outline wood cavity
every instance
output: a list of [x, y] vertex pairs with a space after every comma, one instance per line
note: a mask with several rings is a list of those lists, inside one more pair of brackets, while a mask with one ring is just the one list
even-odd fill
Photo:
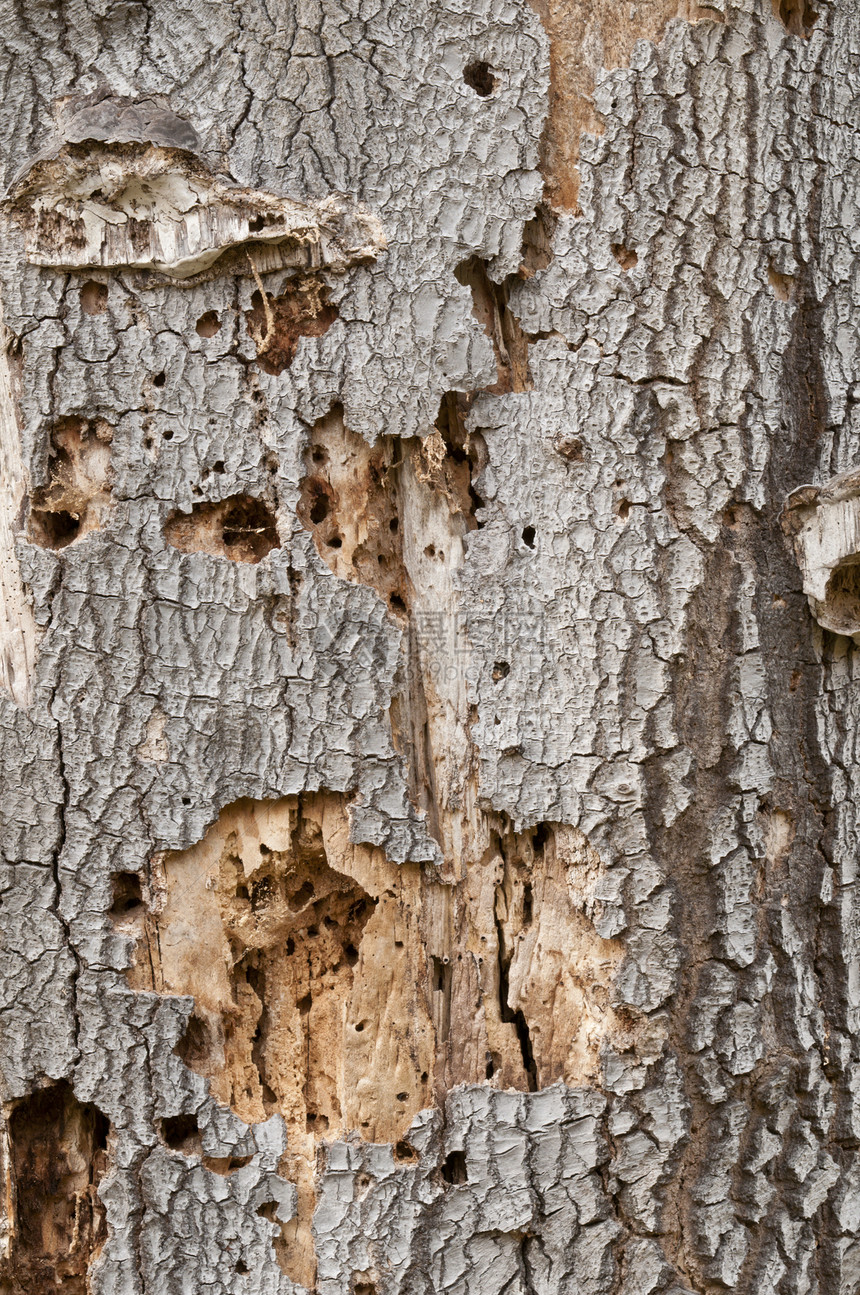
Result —
[[1, 1288], [23, 1295], [38, 1295], [61, 1289], [69, 1295], [88, 1295], [87, 1270], [106, 1239], [105, 1213], [97, 1192], [98, 1184], [107, 1169], [108, 1120], [95, 1106], [79, 1102], [65, 1080], [38, 1090], [15, 1104], [7, 1121], [10, 1148], [11, 1242], [9, 1256], [0, 1263]]
[[165, 524], [165, 537], [168, 543], [183, 553], [201, 552], [245, 563], [257, 563], [280, 544], [274, 512], [267, 500], [246, 494], [237, 494], [217, 502], [194, 503], [189, 514], [178, 509], [169, 515]]
[[806, 0], [773, 0], [774, 11], [789, 33], [805, 39], [809, 38], [819, 15]]
[[264, 372], [277, 376], [292, 363], [301, 337], [318, 337], [323, 335], [338, 317], [337, 307], [329, 301], [330, 289], [316, 275], [297, 276], [289, 281], [282, 294], [276, 297], [265, 292], [258, 278], [258, 290], [252, 296], [251, 309], [245, 313], [248, 330], [257, 347], [257, 363]]
[[71, 417], [58, 420], [51, 429], [49, 447], [49, 483], [35, 490], [32, 497], [29, 526], [30, 538], [43, 547], [59, 550], [102, 526], [111, 504], [111, 481], [110, 452], [113, 430], [99, 418], [90, 422], [78, 418]]

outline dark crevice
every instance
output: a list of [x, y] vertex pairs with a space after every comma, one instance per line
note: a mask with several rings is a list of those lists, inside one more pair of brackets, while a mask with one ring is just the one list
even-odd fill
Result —
[[497, 382], [483, 389], [492, 394], [529, 391], [533, 387], [528, 358], [529, 341], [519, 321], [509, 307], [511, 285], [519, 279], [517, 275], [510, 276], [501, 283], [494, 282], [489, 276], [487, 261], [477, 256], [473, 256], [456, 265], [454, 272], [457, 282], [471, 290], [474, 314], [492, 343], [496, 361]]
[[513, 951], [508, 949], [500, 909], [503, 898], [502, 888], [497, 885], [495, 894], [494, 919], [498, 943], [499, 993], [500, 1016], [503, 1022], [513, 1024], [519, 1041], [523, 1067], [528, 1081], [528, 1091], [538, 1091], [537, 1071], [528, 1024], [521, 1009], [511, 1009], [509, 1001], [509, 974]]
[[472, 397], [462, 392], [448, 391], [441, 397], [439, 411], [434, 425], [444, 443], [446, 452], [446, 482], [449, 495], [456, 503], [459, 512], [465, 518], [468, 530], [479, 529], [485, 524], [476, 516], [485, 506], [485, 502], [475, 489], [474, 482], [487, 465], [488, 455], [483, 437], [479, 433], [467, 431], [466, 422]]
[[58, 837], [56, 848], [52, 853], [51, 860], [55, 894], [51, 907], [62, 929], [64, 941], [73, 961], [70, 978], [73, 1042], [72, 1047], [73, 1059], [76, 1063], [80, 1055], [79, 1041], [80, 1025], [78, 1009], [78, 984], [82, 969], [79, 955], [73, 942], [70, 925], [62, 912], [62, 884], [60, 876], [60, 861], [66, 841], [66, 820], [71, 798], [71, 792], [66, 767], [62, 723], [57, 720], [53, 709], [57, 691], [56, 685], [50, 701], [49, 711], [57, 726], [57, 747], [59, 776], [62, 788], [62, 801], [59, 807]]
[[535, 214], [524, 226], [521, 254], [522, 258], [517, 274], [520, 279], [527, 279], [547, 268], [554, 258], [552, 243], [558, 223], [558, 216], [548, 204], [541, 202], [535, 209]]
[[467, 1164], [465, 1154], [462, 1150], [452, 1150], [445, 1159], [440, 1170], [443, 1180], [450, 1185], [463, 1185], [467, 1183], [468, 1179]]
[[278, 1111], [278, 1097], [268, 1082], [266, 1076], [266, 1051], [268, 1040], [270, 1020], [269, 1003], [266, 992], [266, 981], [265, 968], [256, 966], [251, 960], [245, 959], [244, 968], [247, 982], [260, 1002], [260, 1015], [251, 1045], [252, 1060], [257, 1070], [261, 1091], [261, 1097], [267, 1116]]

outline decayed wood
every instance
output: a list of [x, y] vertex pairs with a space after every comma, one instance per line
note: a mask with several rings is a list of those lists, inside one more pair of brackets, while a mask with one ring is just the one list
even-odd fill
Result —
[[0, 382], [0, 948], [3, 1211], [0, 1287], [23, 1291], [358, 1295], [853, 1295], [860, 1281], [856, 663], [860, 425], [855, 172], [860, 143], [852, 93], [860, 17], [850, 0], [716, 0], [707, 4], [470, 0], [470, 4], [343, 0], [273, 6], [185, 3], [5, 12]]

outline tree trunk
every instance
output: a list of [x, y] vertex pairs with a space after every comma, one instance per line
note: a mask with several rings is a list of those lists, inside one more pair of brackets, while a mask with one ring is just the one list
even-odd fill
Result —
[[0, 1280], [9, 1293], [325, 1295], [854, 1295], [860, 1288], [860, 934], [856, 874], [860, 769], [854, 735], [860, 596], [860, 441], [858, 8], [845, 0], [503, 0], [302, 0], [128, 4], [7, 5], [4, 66], [0, 566], [2, 601], [2, 1079], [6, 1221]]

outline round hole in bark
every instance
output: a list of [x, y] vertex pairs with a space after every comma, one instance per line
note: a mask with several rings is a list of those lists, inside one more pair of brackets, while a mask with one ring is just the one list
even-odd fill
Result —
[[342, 547], [342, 541], [341, 537], [336, 535], [328, 541], [328, 547], [338, 549]]
[[221, 321], [216, 311], [207, 311], [197, 320], [196, 327], [196, 331], [198, 335], [204, 338], [210, 338], [216, 335], [221, 327]]
[[510, 672], [510, 666], [508, 662], [500, 661], [494, 664], [492, 675], [493, 680], [497, 682], [507, 677]]
[[153, 381], [153, 385], [158, 388], [164, 387], [166, 380], [166, 374], [162, 371], [154, 376]]
[[161, 1124], [161, 1129], [163, 1140], [169, 1148], [187, 1155], [194, 1154], [199, 1154], [202, 1149], [202, 1140], [195, 1114], [182, 1114], [162, 1119]]
[[83, 285], [80, 290], [80, 302], [83, 313], [91, 316], [105, 313], [108, 307], [108, 290], [107, 285], [91, 280]]
[[479, 97], [489, 97], [496, 88], [497, 82], [490, 64], [484, 60], [473, 60], [464, 68], [463, 77], [465, 84], [472, 88]]
[[522, 538], [527, 547], [533, 549], [535, 546], [535, 542], [536, 532], [534, 526], [526, 526], [522, 532]]

